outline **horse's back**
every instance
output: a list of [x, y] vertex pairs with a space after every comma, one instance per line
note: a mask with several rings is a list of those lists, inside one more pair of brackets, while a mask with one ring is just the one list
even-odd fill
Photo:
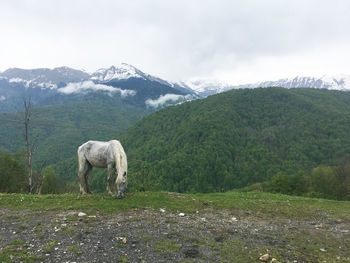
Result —
[[120, 156], [126, 160], [126, 155], [124, 150], [121, 144], [118, 140], [111, 140], [107, 142], [103, 141], [93, 141], [91, 140], [81, 145], [78, 149], [78, 155], [80, 156], [84, 156], [86, 159], [92, 163], [94, 162], [94, 159], [105, 159], [105, 163], [113, 162], [115, 161], [114, 157], [115, 159], [116, 154]]
[[84, 158], [93, 166], [102, 168], [107, 166], [109, 162], [113, 162], [113, 156], [114, 155], [109, 152], [109, 147], [110, 143], [109, 142], [97, 141], [88, 141], [80, 146], [78, 149], [78, 156], [81, 156], [81, 158]]

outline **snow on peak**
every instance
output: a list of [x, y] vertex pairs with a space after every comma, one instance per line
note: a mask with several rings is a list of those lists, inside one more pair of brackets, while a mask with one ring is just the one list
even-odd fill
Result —
[[175, 85], [171, 83], [143, 72], [135, 67], [129, 64], [125, 63], [121, 63], [120, 65], [116, 66], [112, 66], [109, 68], [102, 68], [98, 70], [91, 75], [90, 79], [94, 81], [104, 82], [108, 82], [114, 80], [126, 80], [132, 78], [137, 78], [152, 81], [158, 82], [164, 85], [166, 85], [172, 87]]
[[179, 83], [180, 86], [187, 87], [195, 91], [199, 96], [204, 97], [214, 94], [223, 92], [232, 89], [240, 89], [264, 87], [273, 87], [296, 88], [309, 88], [326, 89], [335, 90], [350, 91], [350, 75], [342, 74], [340, 75], [325, 75], [320, 78], [315, 77], [299, 76], [294, 77], [290, 78], [285, 78], [274, 81], [266, 81], [254, 83], [250, 83], [241, 85], [235, 85], [229, 84], [219, 81], [208, 79], [191, 79], [188, 81]]
[[180, 82], [179, 85], [183, 87], [187, 87], [191, 89], [201, 96], [206, 96], [214, 94], [223, 92], [232, 88], [230, 85], [221, 81], [213, 79], [203, 79], [193, 78], [189, 80], [184, 82]]
[[145, 74], [136, 68], [130, 65], [125, 63], [122, 63], [118, 66], [112, 66], [109, 68], [102, 68], [93, 73], [91, 79], [93, 80], [97, 80], [103, 82], [105, 82], [113, 80], [125, 80], [131, 78], [141, 78], [145, 79]]
[[332, 75], [334, 76], [326, 75], [323, 76], [319, 79], [321, 80], [327, 85], [329, 89], [344, 90], [350, 90], [350, 75], [342, 74], [338, 74], [340, 75]]
[[320, 78], [313, 77], [299, 76], [292, 78], [288, 78], [282, 79], [275, 81], [268, 81], [252, 84], [248, 84], [252, 87], [261, 87], [278, 86], [288, 88], [316, 88], [320, 89], [341, 90], [350, 90], [350, 75], [325, 75]]

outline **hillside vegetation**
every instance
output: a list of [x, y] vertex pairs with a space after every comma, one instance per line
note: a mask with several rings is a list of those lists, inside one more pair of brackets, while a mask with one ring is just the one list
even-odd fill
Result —
[[121, 138], [128, 155], [130, 171], [130, 185], [141, 184], [140, 189], [160, 189], [181, 192], [203, 192], [224, 191], [268, 180], [279, 172], [291, 174], [301, 171], [308, 171], [320, 165], [338, 165], [346, 163], [350, 155], [350, 93], [324, 90], [306, 89], [261, 88], [257, 89], [234, 90], [206, 98], [163, 109], [146, 117], [127, 130]]
[[[259, 89], [234, 90], [206, 98], [185, 103], [160, 110], [131, 125], [150, 112], [125, 102], [117, 98], [95, 94], [67, 104], [45, 107], [33, 108], [32, 138], [37, 138], [37, 150], [34, 156], [35, 169], [47, 166], [38, 176], [44, 175], [44, 182], [52, 182], [42, 190], [47, 193], [57, 193], [77, 190], [77, 166], [76, 149], [82, 143], [88, 140], [109, 140], [115, 138], [121, 141], [128, 155], [129, 167], [129, 191], [162, 190], [181, 192], [219, 192], [252, 185], [248, 190], [253, 189], [297, 195], [305, 195], [343, 200], [350, 200], [350, 133], [350, 93], [335, 91], [308, 89], [265, 88]], [[21, 113], [1, 114], [0, 119], [4, 125], [0, 126], [1, 151], [19, 152], [24, 146], [22, 117]], [[17, 182], [14, 187], [3, 186], [1, 191], [10, 192], [24, 191], [26, 182], [20, 156], [0, 155], [2, 162], [16, 164], [16, 173], [21, 171], [21, 183]], [[106, 191], [106, 169], [94, 169], [89, 179], [94, 192]], [[12, 168], [8, 165], [2, 168], [7, 179], [10, 175]], [[11, 117], [17, 118], [13, 123]]]
[[[131, 105], [122, 100], [119, 96], [108, 96], [101, 93], [93, 93], [66, 103], [49, 106], [32, 108], [30, 128], [29, 133], [31, 141], [36, 146], [35, 154], [33, 160], [37, 166], [55, 164], [75, 156], [77, 147], [84, 142], [91, 139], [98, 140], [108, 140], [114, 137], [116, 133], [124, 130], [148, 113], [146, 109]], [[19, 152], [23, 150], [25, 146], [24, 135], [23, 112], [15, 113], [0, 113], [0, 152]]]

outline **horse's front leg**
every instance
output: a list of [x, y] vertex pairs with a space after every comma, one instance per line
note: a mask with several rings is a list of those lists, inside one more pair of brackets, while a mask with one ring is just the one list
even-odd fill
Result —
[[85, 190], [83, 186], [84, 182], [83, 177], [84, 179], [84, 175], [82, 171], [81, 173], [79, 170], [78, 175], [79, 183], [80, 193], [81, 194], [86, 194]]
[[[110, 183], [112, 176], [113, 170], [113, 166], [109, 164], [108, 167], [107, 185], [106, 189], [107, 193], [113, 196], [113, 192], [111, 192], [110, 187]], [[114, 190], [113, 188], [115, 187], [111, 188]]]
[[85, 172], [85, 176], [84, 179], [85, 177], [86, 190], [88, 194], [92, 194], [92, 190], [91, 192], [88, 182], [88, 180], [89, 176], [92, 169], [92, 167], [93, 166], [89, 165], [86, 174]]
[[113, 175], [115, 176], [113, 181], [112, 179], [112, 191], [114, 195], [115, 193], [115, 186], [118, 176], [118, 174], [117, 169], [113, 169], [115, 174]]

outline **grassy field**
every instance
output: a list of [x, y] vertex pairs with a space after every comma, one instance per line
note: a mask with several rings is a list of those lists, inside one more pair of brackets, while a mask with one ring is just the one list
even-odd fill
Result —
[[[84, 212], [92, 217], [83, 221], [72, 215], [69, 220], [64, 222], [65, 229], [62, 233], [64, 239], [51, 239], [43, 240], [41, 245], [36, 245], [47, 254], [59, 253], [49, 246], [58, 247], [70, 235], [74, 236], [85, 227], [85, 235], [97, 236], [104, 224], [119, 216], [123, 220], [117, 222], [126, 225], [121, 236], [137, 238], [136, 244], [139, 248], [139, 259], [131, 258], [133, 247], [118, 242], [110, 245], [121, 254], [113, 262], [155, 262], [165, 257], [170, 262], [259, 262], [260, 255], [268, 253], [271, 259], [275, 258], [280, 262], [350, 262], [350, 202], [307, 198], [257, 192], [235, 192], [204, 194], [183, 194], [164, 192], [147, 192], [129, 193], [125, 199], [119, 200], [105, 194], [98, 194], [81, 196], [76, 194], [48, 195], [0, 194], [0, 219], [2, 224], [11, 226], [11, 219], [19, 226], [17, 232], [23, 234], [23, 238], [19, 235], [11, 240], [5, 241], [4, 233], [0, 235], [0, 262], [12, 262], [13, 258], [25, 262], [45, 261], [45, 255], [29, 251], [31, 247], [25, 239], [30, 234], [40, 235], [47, 232], [45, 223], [32, 223], [29, 217], [36, 218], [42, 214], [47, 218], [62, 213]], [[70, 254], [79, 263], [89, 251], [77, 244], [67, 243], [64, 256]], [[60, 225], [56, 217], [46, 224], [52, 227], [53, 221], [56, 227]], [[21, 219], [21, 213], [25, 213], [25, 219]], [[167, 235], [162, 235], [162, 228]], [[173, 229], [170, 233], [166, 227]], [[179, 216], [181, 212], [186, 216]]]
[[308, 219], [319, 216], [325, 213], [334, 218], [350, 221], [350, 201], [339, 201], [291, 196], [278, 194], [274, 194], [259, 192], [244, 192], [232, 191], [234, 192], [203, 194], [182, 194], [166, 192], [143, 192], [129, 193], [125, 199], [120, 200], [105, 194], [83, 195], [71, 194], [49, 195], [7, 194], [0, 194], [0, 208], [14, 209], [49, 210], [74, 210], [97, 211], [104, 213], [114, 213], [136, 208], [154, 208], [152, 209], [166, 208], [172, 211], [179, 211], [189, 213], [194, 213], [199, 210], [204, 209], [226, 209], [245, 210], [253, 212], [258, 212], [261, 217], [269, 217], [273, 214], [282, 217]]

